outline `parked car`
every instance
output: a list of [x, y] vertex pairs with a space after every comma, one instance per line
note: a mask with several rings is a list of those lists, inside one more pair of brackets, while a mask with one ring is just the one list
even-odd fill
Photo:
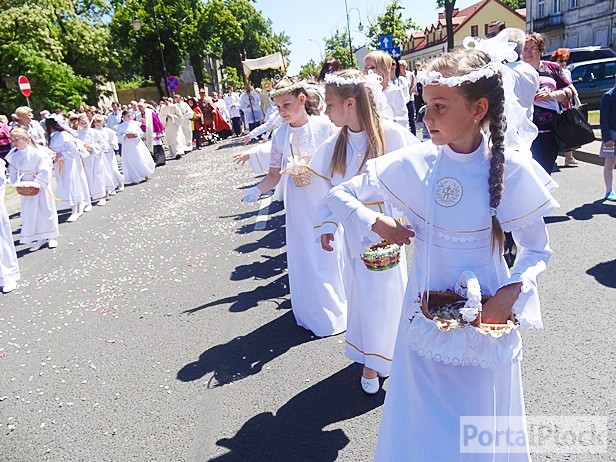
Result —
[[[616, 51], [612, 50], [611, 48], [595, 46], [587, 46], [589, 47], [573, 48], [569, 48], [570, 56], [567, 64], [573, 64], [578, 62], [595, 60], [597, 59], [612, 58], [616, 58]], [[542, 55], [542, 60], [549, 61], [552, 52]]]
[[566, 67], [571, 71], [572, 82], [576, 89], [582, 102], [587, 104], [589, 109], [598, 109], [603, 94], [610, 89], [614, 87], [616, 76], [616, 57], [599, 59], [571, 64]]

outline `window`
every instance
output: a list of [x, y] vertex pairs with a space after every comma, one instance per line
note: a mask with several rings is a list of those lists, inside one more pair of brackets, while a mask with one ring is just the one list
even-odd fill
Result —
[[484, 36], [487, 35], [488, 35], [489, 24], [485, 24], [484, 27]]
[[[545, 11], [545, 0], [538, 0], [537, 3], [537, 18], [542, 18], [546, 16]], [[578, 0], [574, 0], [576, 1]]]
[[560, 14], [561, 12], [561, 0], [553, 0], [553, 13], [556, 14]]
[[616, 62], [612, 61], [614, 62], [606, 62], [605, 65], [605, 74], [604, 76], [605, 80], [613, 80], [616, 76]]
[[582, 65], [575, 68], [572, 72], [572, 82], [576, 83], [580, 83], [596, 81], [598, 79], [601, 65], [600, 63], [590, 65]]
[[478, 25], [472, 25], [471, 28], [471, 34], [469, 34], [473, 37], [478, 37]]
[[574, 9], [578, 8], [578, 0], [569, 0], [569, 9]]

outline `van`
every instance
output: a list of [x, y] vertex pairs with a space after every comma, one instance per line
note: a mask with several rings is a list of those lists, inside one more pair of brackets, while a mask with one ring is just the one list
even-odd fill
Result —
[[571, 72], [571, 80], [578, 93], [580, 99], [582, 103], [586, 103], [589, 109], [598, 109], [600, 104], [601, 99], [604, 93], [614, 87], [616, 80], [616, 57], [569, 64], [566, 68]]

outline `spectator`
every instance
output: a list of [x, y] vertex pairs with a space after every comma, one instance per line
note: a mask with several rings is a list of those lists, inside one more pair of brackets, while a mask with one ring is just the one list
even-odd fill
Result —
[[234, 88], [230, 85], [227, 89], [227, 93], [224, 97], [224, 100], [230, 115], [233, 130], [236, 136], [240, 136], [241, 132], [241, 124], [242, 126], [240, 110], [241, 109], [240, 98], [237, 93], [234, 92]]
[[202, 141], [201, 132], [203, 128], [203, 112], [196, 100], [192, 96], [187, 99], [188, 106], [192, 109], [193, 113], [192, 124], [192, 139], [195, 143], [197, 149], [201, 149], [202, 145]]
[[416, 83], [414, 98], [416, 115], [417, 120], [419, 117], [419, 112], [422, 107], [425, 104], [423, 98], [423, 85], [416, 80], [417, 73], [421, 68], [421, 63], [416, 61], [413, 72]]
[[555, 63], [542, 61], [541, 56], [545, 50], [544, 38], [539, 34], [534, 32], [527, 35], [522, 57], [529, 64], [539, 73], [539, 88], [535, 95], [533, 121], [539, 130], [539, 134], [532, 144], [531, 149], [533, 157], [545, 170], [550, 175], [558, 154], [558, 149], [555, 136], [553, 132], [555, 119], [559, 111], [559, 104], [568, 101], [572, 96], [571, 83], [566, 77], [559, 66]]
[[[566, 67], [570, 54], [569, 50], [565, 48], [560, 48], [554, 51], [550, 57], [550, 62], [556, 62], [561, 68], [564, 74], [570, 82], [572, 82], [571, 73]], [[573, 155], [573, 151], [572, 150], [564, 152], [565, 158], [565, 165], [577, 165], [577, 162]], [[563, 107], [567, 108], [570, 106], [570, 102], [565, 102]], [[575, 95], [577, 93], [573, 85], [570, 87]]]
[[336, 59], [332, 57], [328, 57], [324, 62], [318, 75], [317, 80], [319, 82], [323, 82], [326, 74], [330, 74], [334, 72], [338, 71], [342, 69], [340, 62]]
[[600, 152], [600, 156], [605, 158], [604, 169], [604, 178], [606, 190], [605, 200], [616, 201], [616, 194], [613, 189], [613, 173], [616, 162], [615, 152], [616, 132], [616, 84], [612, 89], [605, 93], [602, 98], [600, 108], [600, 122], [602, 137], [602, 144]]
[[487, 32], [485, 38], [492, 38], [505, 29], [505, 22], [501, 20], [497, 20], [490, 22], [488, 25]]
[[10, 128], [8, 124], [8, 118], [4, 115], [0, 115], [0, 159], [4, 160], [5, 157], [11, 149], [12, 147], [10, 139]]
[[45, 132], [39, 123], [33, 119], [33, 112], [31, 108], [26, 106], [16, 108], [15, 114], [18, 120], [18, 124], [27, 130], [30, 137], [36, 145], [46, 146]]

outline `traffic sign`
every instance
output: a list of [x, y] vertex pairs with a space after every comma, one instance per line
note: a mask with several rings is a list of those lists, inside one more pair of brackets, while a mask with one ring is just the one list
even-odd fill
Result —
[[167, 77], [167, 86], [169, 91], [174, 92], [179, 88], [180, 84], [178, 77], [171, 75]]
[[31, 88], [30, 83], [26, 76], [21, 75], [23, 76], [19, 76], [18, 81], [19, 88], [23, 96], [27, 98], [31, 95]]
[[393, 44], [392, 36], [385, 35], [379, 37], [379, 45], [381, 50], [385, 50], [391, 48]]
[[389, 48], [381, 50], [389, 54], [395, 59], [399, 59], [401, 56], [401, 51], [400, 47], [392, 47], [394, 48]]

